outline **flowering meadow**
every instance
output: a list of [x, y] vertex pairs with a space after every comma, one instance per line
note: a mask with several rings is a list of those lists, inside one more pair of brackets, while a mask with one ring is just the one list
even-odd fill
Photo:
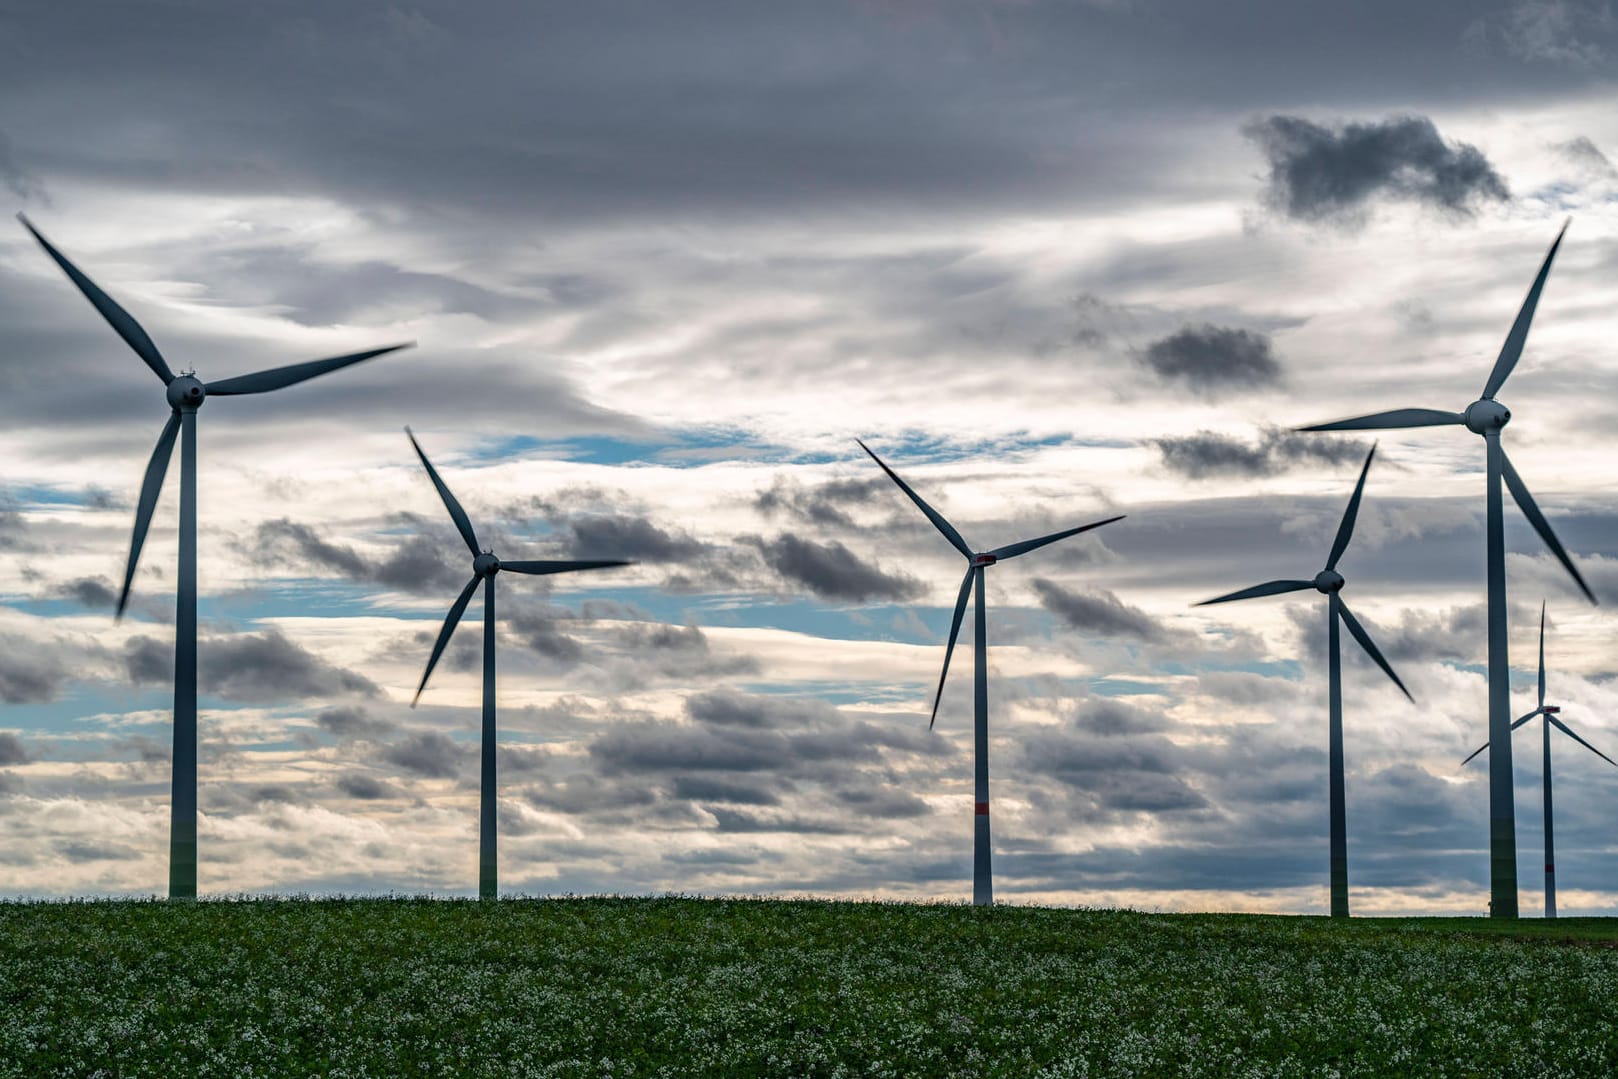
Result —
[[486, 902], [413, 899], [20, 902], [0, 904], [0, 1076], [1003, 1076], [1618, 1075], [1618, 920], [1588, 919], [1503, 923], [1472, 919], [1363, 919], [1340, 925], [1318, 918], [774, 900], [570, 898]]

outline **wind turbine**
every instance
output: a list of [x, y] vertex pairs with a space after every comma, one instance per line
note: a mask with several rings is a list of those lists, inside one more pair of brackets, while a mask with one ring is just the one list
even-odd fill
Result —
[[196, 482], [196, 413], [209, 396], [256, 394], [279, 389], [411, 345], [401, 344], [204, 383], [189, 370], [177, 377], [141, 325], [64, 256], [20, 213], [18, 219], [98, 312], [166, 385], [166, 397], [171, 413], [148, 463], [139, 498], [126, 571], [116, 610], [120, 620], [127, 605], [137, 564], [177, 437], [181, 440], [181, 486], [176, 625], [169, 893], [170, 899], [195, 899], [197, 889]]
[[[1610, 764], [1618, 765], [1573, 731], [1557, 717], [1562, 709], [1545, 703], [1546, 689], [1544, 653], [1545, 608], [1542, 600], [1539, 661], [1538, 704], [1535, 710], [1518, 719], [1510, 725], [1513, 732], [1537, 716], [1543, 716], [1543, 764], [1542, 768], [1545, 889], [1545, 917], [1556, 918], [1552, 790], [1550, 744], [1550, 727], [1554, 726]], [[1463, 767], [1490, 746], [1486, 743], [1461, 762]]]
[[1347, 583], [1336, 567], [1350, 542], [1369, 467], [1376, 451], [1374, 445], [1368, 453], [1354, 491], [1342, 518], [1325, 567], [1311, 580], [1276, 580], [1203, 601], [1198, 606], [1286, 593], [1313, 588], [1328, 596], [1329, 650], [1329, 736], [1330, 900], [1332, 917], [1349, 917], [1346, 841], [1346, 809], [1339, 622], [1347, 626], [1352, 636], [1409, 699], [1409, 692], [1364, 629], [1342, 600], [1339, 592]]
[[431, 674], [479, 584], [484, 584], [483, 678], [481, 748], [479, 898], [496, 899], [498, 892], [496, 767], [496, 708], [495, 577], [502, 570], [521, 574], [545, 575], [631, 564], [621, 560], [561, 561], [500, 561], [491, 550], [480, 548], [469, 518], [432, 465], [407, 426], [406, 433], [472, 556], [472, 577], [452, 605], [439, 634], [412, 703], [415, 708]]
[[1007, 545], [985, 552], [974, 552], [956, 529], [889, 468], [862, 440], [859, 444], [951, 544], [969, 561], [955, 605], [943, 667], [928, 727], [933, 729], [951, 658], [971, 591], [975, 591], [974, 688], [974, 768], [975, 776], [974, 905], [990, 905], [993, 901], [991, 862], [988, 767], [988, 715], [984, 573], [987, 567], [1065, 538], [1123, 519], [1122, 515], [1037, 538]]
[[1566, 222], [1548, 252], [1510, 330], [1479, 399], [1460, 412], [1407, 408], [1300, 428], [1304, 431], [1384, 429], [1460, 424], [1486, 439], [1486, 552], [1488, 632], [1489, 742], [1497, 748], [1490, 755], [1491, 917], [1516, 918], [1518, 911], [1513, 775], [1510, 738], [1509, 670], [1503, 529], [1502, 478], [1527, 519], [1593, 604], [1597, 601], [1506, 456], [1500, 442], [1501, 431], [1511, 418], [1511, 412], [1494, 399], [1520, 358], [1539, 298], [1567, 227]]

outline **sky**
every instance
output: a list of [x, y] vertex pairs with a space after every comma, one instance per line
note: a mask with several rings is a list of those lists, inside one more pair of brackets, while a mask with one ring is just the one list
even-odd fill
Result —
[[[210, 400], [199, 413], [200, 890], [207, 893], [475, 895], [482, 618], [475, 600], [416, 708], [409, 702], [470, 559], [402, 431], [406, 423], [501, 558], [633, 558], [625, 570], [499, 579], [500, 862], [505, 893], [760, 894], [960, 901], [970, 896], [972, 803], [970, 619], [933, 730], [927, 722], [963, 561], [855, 444], [862, 437], [981, 550], [1122, 513], [1126, 519], [992, 568], [987, 575], [996, 898], [1018, 903], [1314, 913], [1327, 910], [1326, 602], [1314, 592], [1201, 608], [1195, 602], [1257, 582], [1318, 572], [1371, 440], [1292, 428], [1391, 407], [1462, 409], [1477, 397], [1545, 250], [1572, 218], [1521, 362], [1504, 390], [1507, 452], [1602, 602], [1591, 606], [1507, 500], [1514, 715], [1532, 709], [1539, 608], [1546, 603], [1549, 698], [1592, 745], [1618, 756], [1618, 440], [1607, 405], [1618, 395], [1618, 13], [1593, 0], [1327, 4], [1250, 0], [888, 0], [220, 5], [171, 0], [46, 5], [0, 0], [0, 196], [143, 323], [174, 367], [208, 379], [410, 340], [415, 347], [269, 395]], [[141, 477], [168, 412], [161, 385], [15, 222], [0, 226], [0, 896], [151, 895], [166, 887], [178, 467], [171, 469], [123, 621], [112, 618]], [[1485, 740], [1483, 442], [1462, 428], [1381, 432], [1341, 593], [1412, 691], [1414, 706], [1343, 638], [1350, 883], [1355, 912], [1483, 914], [1488, 896], [1487, 761], [1459, 762]], [[1559, 910], [1618, 915], [1617, 770], [1560, 734], [1553, 740]], [[1522, 906], [1541, 907], [1539, 723], [1514, 743]]]

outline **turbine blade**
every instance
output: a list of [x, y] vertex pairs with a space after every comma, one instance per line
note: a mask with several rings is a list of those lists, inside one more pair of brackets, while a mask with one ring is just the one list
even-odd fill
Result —
[[1009, 559], [1071, 536], [1084, 532], [1124, 519], [1125, 514], [1034, 539], [1011, 544], [995, 549], [988, 553], [998, 560]]
[[1513, 722], [1510, 728], [1513, 732], [1534, 718], [1542, 714], [1542, 709], [1537, 709], [1519, 718]]
[[1400, 689], [1413, 704], [1413, 697], [1371, 639], [1367, 632], [1339, 597], [1338, 607], [1346, 626], [1362, 647]]
[[1545, 615], [1545, 603], [1542, 599], [1542, 610], [1539, 641], [1538, 706], [1543, 709], [1546, 693], [1546, 684], [1544, 654]]
[[139, 498], [123, 587], [116, 608], [116, 618], [120, 619], [126, 608], [140, 555], [181, 424], [180, 412], [172, 412], [152, 453], [143, 481]]
[[84, 274], [37, 230], [25, 215], [18, 213], [18, 219], [53, 260], [119, 335], [167, 385], [175, 376], [150, 337], [134, 318]]
[[502, 561], [499, 566], [500, 570], [531, 575], [547, 575], [575, 571], [631, 565], [632, 562], [621, 560], [589, 560], [585, 561]]
[[975, 567], [969, 567], [965, 576], [959, 593], [946, 648], [946, 653], [929, 725], [930, 731], [936, 722], [936, 718], [953, 650], [957, 640], [972, 586]]
[[380, 355], [414, 346], [412, 342], [366, 351], [276, 368], [208, 383], [207, 392], [211, 395], [233, 395], [254, 394], [276, 390]]
[[405, 429], [410, 440], [457, 528], [474, 557], [481, 553], [474, 530], [465, 512], [440, 477], [415, 439], [408, 426]]
[[1551, 715], [1546, 715], [1550, 722], [1563, 732], [1610, 764], [1618, 765], [1614, 760], [1594, 747], [1556, 717]]
[[1329, 570], [1335, 570], [1337, 563], [1349, 544], [1355, 524], [1366, 478], [1376, 450], [1376, 444], [1374, 443], [1366, 458], [1354, 492], [1346, 508], [1333, 544], [1326, 567]]
[[1524, 515], [1574, 579], [1585, 596], [1593, 605], [1598, 602], [1532, 497], [1525, 485], [1505, 454], [1502, 446], [1501, 459], [1503, 478]]
[[1405, 428], [1457, 424], [1464, 424], [1466, 418], [1460, 413], [1418, 408], [1406, 408], [1298, 428], [1297, 430], [1306, 432]]
[[464, 612], [474, 591], [484, 578], [475, 575], [463, 589], [450, 609], [436, 641], [430, 658], [412, 702], [412, 709], [416, 706], [430, 676]]
[[1279, 594], [1312, 588], [1314, 584], [1312, 580], [1275, 580], [1200, 602], [1193, 605], [1200, 606]]
[[1493, 399], [1516, 365], [1524, 347], [1540, 296], [1569, 222], [1565, 221], [1555, 240], [1551, 246], [1522, 305], [1494, 366], [1482, 394], [1483, 399]]
[[974, 553], [954, 527], [940, 514], [929, 505], [873, 452], [863, 441], [856, 439], [858, 443], [926, 516], [954, 547], [969, 559], [974, 558]]
[[1488, 748], [1490, 743], [1486, 742], [1463, 760], [1460, 766], [1462, 769], [1468, 763]]

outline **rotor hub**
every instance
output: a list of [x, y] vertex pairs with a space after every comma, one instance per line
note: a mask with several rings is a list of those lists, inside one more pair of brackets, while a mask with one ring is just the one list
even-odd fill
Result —
[[490, 552], [485, 552], [475, 557], [473, 565], [474, 573], [480, 577], [491, 577], [498, 573], [500, 568], [499, 559]]
[[1315, 588], [1322, 593], [1329, 594], [1338, 592], [1343, 588], [1346, 582], [1342, 575], [1333, 570], [1327, 569], [1317, 574], [1313, 582]]
[[1481, 399], [1468, 406], [1464, 414], [1466, 426], [1472, 431], [1481, 435], [1502, 429], [1511, 420], [1511, 411], [1493, 399]]
[[175, 378], [168, 384], [166, 392], [167, 400], [175, 411], [194, 412], [203, 402], [207, 395], [207, 389], [202, 381], [191, 375], [182, 375]]

